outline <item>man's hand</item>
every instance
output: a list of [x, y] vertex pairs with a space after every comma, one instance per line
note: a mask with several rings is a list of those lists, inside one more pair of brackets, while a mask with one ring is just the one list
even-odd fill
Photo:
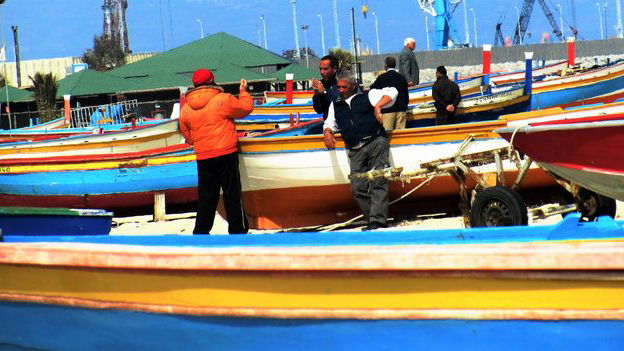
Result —
[[335, 143], [336, 143], [332, 130], [328, 128], [327, 127], [324, 131], [324, 143], [328, 150], [333, 150], [335, 147]]
[[381, 124], [383, 124], [383, 118], [381, 110], [381, 106], [375, 106], [374, 110], [374, 114], [377, 121]]
[[317, 94], [321, 94], [325, 92], [325, 88], [321, 81], [320, 81], [316, 78], [312, 80], [312, 84], [313, 88]]
[[414, 82], [410, 81], [406, 84], [408, 84], [408, 87], [412, 87], [415, 86]]
[[446, 110], [449, 112], [454, 112], [455, 110], [455, 109], [454, 105], [447, 105]]
[[246, 80], [245, 79], [241, 79], [240, 82], [239, 92], [246, 92], [247, 90], [248, 84]]

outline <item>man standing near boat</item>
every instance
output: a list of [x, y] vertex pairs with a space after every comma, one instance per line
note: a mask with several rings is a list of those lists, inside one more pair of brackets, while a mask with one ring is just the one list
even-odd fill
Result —
[[387, 57], [385, 60], [385, 68], [386, 72], [380, 75], [371, 86], [371, 89], [381, 89], [387, 87], [393, 87], [397, 89], [398, 95], [394, 104], [390, 107], [382, 109], [383, 125], [386, 131], [397, 129], [404, 129], [406, 126], [406, 114], [409, 98], [408, 85], [405, 77], [396, 70], [396, 59], [393, 57]]
[[247, 82], [241, 78], [239, 90], [240, 94], [238, 98], [223, 92], [223, 89], [214, 83], [214, 76], [212, 72], [206, 69], [198, 69], [193, 75], [192, 80], [195, 87], [186, 94], [187, 102], [181, 111], [179, 123], [181, 133], [189, 144], [193, 146], [197, 158], [198, 180], [198, 206], [194, 234], [208, 234], [212, 228], [219, 197], [220, 189], [222, 189], [229, 234], [244, 234], [248, 232], [248, 222], [243, 208], [240, 176], [238, 164], [237, 137], [235, 125], [233, 119], [245, 117], [253, 111], [253, 101], [247, 89]]
[[327, 118], [328, 111], [330, 104], [338, 98], [339, 94], [336, 85], [337, 84], [336, 77], [339, 70], [339, 62], [337, 58], [331, 55], [326, 55], [319, 61], [319, 71], [322, 78], [320, 82], [318, 79], [313, 79], [312, 84], [315, 92], [313, 96], [313, 107], [316, 113], [323, 114], [323, 119]]
[[414, 39], [409, 37], [404, 40], [404, 46], [400, 53], [399, 58], [399, 72], [404, 75], [408, 83], [409, 87], [415, 86], [419, 84], [419, 68], [414, 52], [416, 43]]
[[457, 108], [462, 99], [459, 87], [456, 83], [450, 80], [447, 75], [447, 69], [443, 66], [436, 67], [436, 81], [432, 88], [432, 94], [436, 111], [436, 125], [452, 124], [456, 123], [456, 118]]
[[[349, 72], [344, 71], [338, 74], [337, 85], [340, 97], [330, 104], [327, 118], [324, 124], [324, 141], [327, 148], [331, 150], [335, 148], [335, 142], [334, 133], [340, 132], [345, 143], [351, 174], [365, 172], [374, 169], [383, 169], [389, 167], [389, 145], [388, 138], [382, 124], [381, 108], [391, 106], [396, 100], [398, 93], [395, 87], [389, 87], [381, 89], [372, 89], [365, 94], [358, 90], [355, 77]], [[371, 181], [364, 178], [351, 179], [351, 191], [368, 224], [365, 230], [373, 230], [387, 226], [389, 181], [385, 178], [376, 178]]]

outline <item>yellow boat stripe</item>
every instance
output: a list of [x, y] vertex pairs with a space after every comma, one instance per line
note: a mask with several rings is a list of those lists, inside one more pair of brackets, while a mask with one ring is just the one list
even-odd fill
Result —
[[253, 273], [239, 272], [192, 272], [152, 271], [86, 270], [57, 267], [38, 267], [2, 265], [0, 269], [0, 293], [12, 295], [59, 297], [108, 302], [166, 305], [182, 307], [234, 308], [385, 309], [556, 309], [587, 310], [624, 309], [624, 280], [597, 280], [512, 279], [497, 277], [471, 277], [413, 276], [408, 273], [380, 274], [363, 272], [359, 274], [302, 272], [285, 274], [260, 272]]

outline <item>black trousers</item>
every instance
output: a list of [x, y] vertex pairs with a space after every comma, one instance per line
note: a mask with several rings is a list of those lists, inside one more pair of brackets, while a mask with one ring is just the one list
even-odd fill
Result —
[[197, 161], [198, 179], [198, 203], [195, 227], [193, 231], [194, 234], [209, 234], [213, 226], [215, 215], [220, 193], [220, 189], [223, 189], [223, 195], [224, 203], [228, 225], [228, 230], [229, 234], [244, 234], [248, 232], [248, 222], [243, 208], [240, 176], [238, 164], [238, 154], [237, 152], [213, 158]]
[[449, 112], [445, 110], [437, 110], [436, 113], [436, 125], [442, 125], [453, 124], [457, 123], [456, 111], [452, 112]]

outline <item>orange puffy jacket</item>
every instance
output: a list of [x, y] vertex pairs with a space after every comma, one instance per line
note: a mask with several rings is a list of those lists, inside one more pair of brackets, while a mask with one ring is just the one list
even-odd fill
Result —
[[220, 87], [210, 86], [202, 86], [192, 90], [186, 94], [186, 103], [181, 111], [179, 123], [180, 129], [188, 144], [193, 145], [197, 160], [213, 158], [235, 152], [237, 151], [237, 137], [235, 125], [233, 119], [238, 118], [243, 118], [253, 111], [253, 101], [249, 92], [241, 92], [239, 99], [223, 91]]

